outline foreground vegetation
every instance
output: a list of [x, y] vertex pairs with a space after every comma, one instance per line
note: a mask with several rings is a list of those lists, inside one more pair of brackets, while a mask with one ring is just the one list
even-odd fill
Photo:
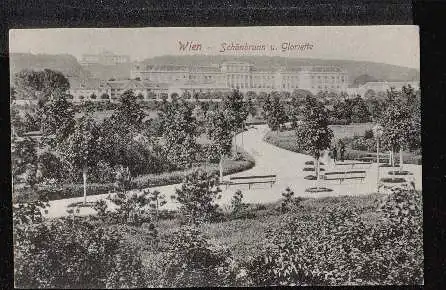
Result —
[[[293, 198], [290, 189], [284, 192], [284, 199], [278, 203], [263, 205], [248, 205], [243, 203], [241, 193], [235, 195], [231, 207], [219, 208], [211, 201], [218, 196], [218, 188], [205, 186], [215, 180], [205, 175], [189, 177], [188, 185], [177, 193], [178, 197], [183, 196], [179, 212], [160, 212], [155, 218], [154, 211], [134, 211], [136, 205], [142, 198], [121, 200], [118, 210], [111, 213], [98, 208], [99, 216], [83, 217], [72, 216], [56, 220], [46, 220], [40, 217], [37, 211], [18, 209], [14, 210], [15, 236], [16, 287], [194, 287], [229, 286], [314, 285], [423, 284], [422, 209], [421, 192], [397, 190], [388, 196], [375, 194], [359, 197], [333, 197], [317, 199]], [[196, 196], [201, 196], [201, 211], [193, 210]], [[187, 192], [195, 192], [194, 198], [188, 200]], [[157, 199], [161, 197], [152, 192], [147, 195]], [[148, 198], [147, 203], [156, 204], [153, 199]]]

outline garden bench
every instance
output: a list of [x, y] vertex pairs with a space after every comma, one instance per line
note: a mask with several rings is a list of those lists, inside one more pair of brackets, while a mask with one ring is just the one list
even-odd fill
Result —
[[344, 163], [336, 163], [336, 166], [342, 166], [351, 167], [353, 169], [354, 167], [369, 168], [371, 167], [372, 162], [348, 162]]
[[226, 188], [231, 185], [240, 184], [248, 184], [249, 189], [250, 189], [252, 184], [261, 183], [270, 183], [272, 188], [272, 184], [276, 183], [276, 175], [263, 175], [261, 176], [244, 176], [230, 177], [230, 178], [229, 182], [226, 182]]
[[[363, 157], [356, 159], [359, 161], [371, 162], [372, 163], [376, 162], [376, 156], [365, 156], [367, 157]], [[387, 163], [389, 162], [389, 158], [384, 156], [380, 156], [379, 160], [381, 164], [382, 163]]]
[[365, 179], [366, 175], [366, 171], [362, 170], [352, 170], [348, 171], [340, 171], [326, 172], [321, 176], [323, 180], [339, 180], [341, 184], [344, 180], [353, 179], [359, 179], [362, 181]]

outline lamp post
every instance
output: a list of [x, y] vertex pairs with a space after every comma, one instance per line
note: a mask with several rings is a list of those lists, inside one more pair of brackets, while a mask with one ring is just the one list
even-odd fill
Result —
[[380, 164], [379, 157], [379, 143], [380, 137], [381, 137], [383, 132], [383, 128], [380, 124], [376, 124], [373, 128], [373, 132], [376, 139], [377, 151], [377, 191], [379, 194], [379, 177], [380, 179], [379, 172], [380, 167], [379, 162]]

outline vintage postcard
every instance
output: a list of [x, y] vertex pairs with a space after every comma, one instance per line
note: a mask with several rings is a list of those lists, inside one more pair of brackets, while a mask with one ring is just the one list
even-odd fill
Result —
[[291, 285], [424, 285], [423, 253], [421, 113], [419, 34], [418, 26], [338, 26], [276, 27], [222, 27], [89, 29], [15, 29], [10, 31], [11, 127], [14, 228], [14, 274], [16, 287], [33, 288], [237, 287]]

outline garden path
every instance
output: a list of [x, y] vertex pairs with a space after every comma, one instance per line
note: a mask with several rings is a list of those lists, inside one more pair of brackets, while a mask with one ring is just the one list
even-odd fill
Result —
[[[244, 132], [243, 141], [243, 149], [252, 155], [256, 162], [254, 167], [246, 171], [233, 174], [231, 176], [269, 175], [272, 174], [277, 174], [277, 182], [271, 188], [269, 184], [253, 184], [249, 190], [247, 185], [235, 185], [231, 186], [227, 189], [222, 185], [222, 197], [219, 201], [219, 204], [224, 205], [230, 204], [231, 198], [238, 188], [242, 191], [244, 198], [244, 202], [251, 203], [267, 203], [277, 201], [282, 197], [281, 194], [287, 186], [294, 190], [295, 196], [310, 197], [319, 197], [349, 195], [361, 195], [376, 192], [377, 168], [375, 163], [367, 171], [367, 176], [363, 183], [357, 180], [350, 181], [346, 181], [341, 184], [335, 181], [319, 181], [319, 185], [333, 189], [333, 191], [324, 193], [306, 193], [305, 189], [316, 185], [315, 181], [307, 180], [303, 178], [312, 172], [303, 171], [303, 167], [312, 167], [305, 165], [305, 162], [313, 159], [310, 156], [286, 150], [263, 141], [263, 137], [269, 130], [266, 125], [257, 125]], [[67, 210], [67, 206], [73, 203], [83, 201], [82, 197], [51, 201], [47, 216], [52, 217], [68, 216]], [[179, 184], [153, 188], [165, 195], [168, 202], [163, 208], [168, 209], [174, 209], [179, 205], [169, 198], [175, 191]], [[421, 189], [421, 166], [408, 164], [404, 169], [414, 173], [414, 178], [417, 189]], [[91, 202], [106, 198], [107, 194], [102, 195], [88, 196], [88, 201]], [[89, 208], [80, 208], [79, 215], [87, 215], [95, 212]], [[388, 168], [380, 168], [380, 177], [387, 176]], [[241, 138], [237, 138], [239, 145]], [[230, 176], [225, 176], [226, 181]]]

